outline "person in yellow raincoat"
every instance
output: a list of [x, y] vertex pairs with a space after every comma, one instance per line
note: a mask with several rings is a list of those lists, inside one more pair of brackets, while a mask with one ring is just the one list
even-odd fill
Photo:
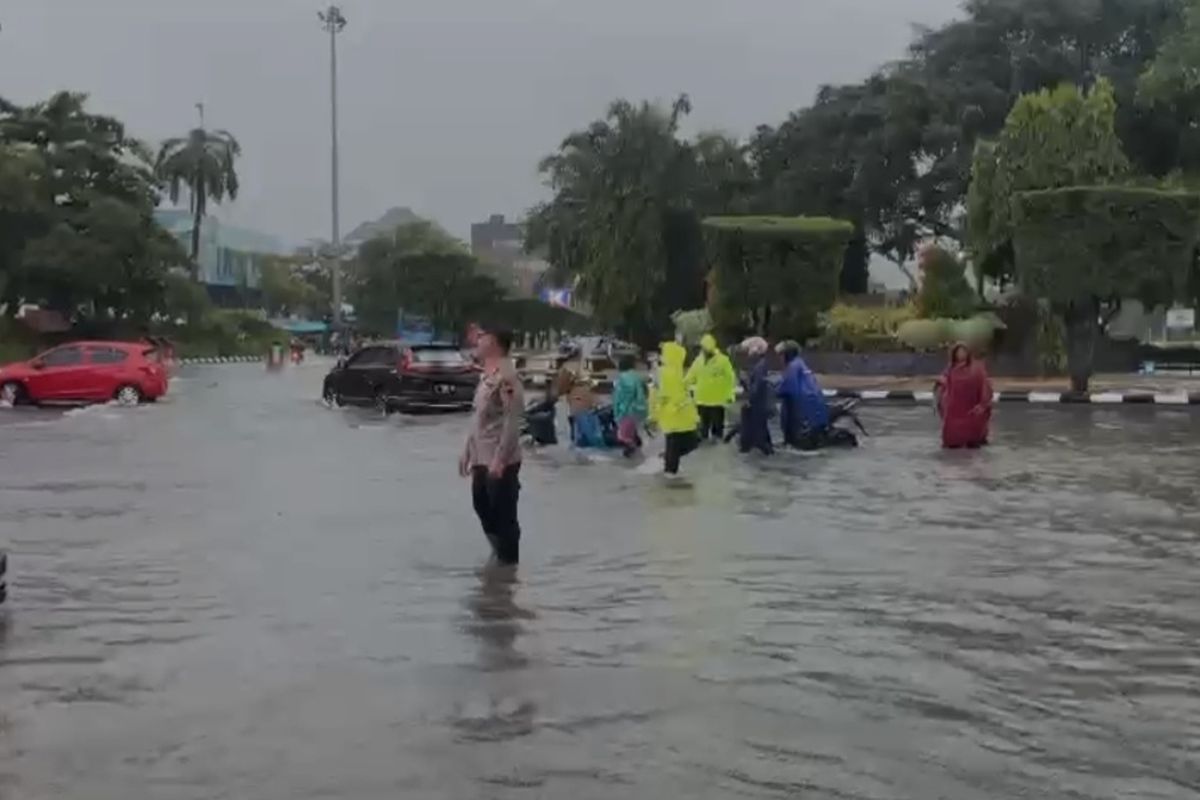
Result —
[[661, 362], [656, 383], [652, 391], [650, 401], [651, 417], [665, 436], [664, 471], [672, 476], [678, 473], [681, 459], [698, 447], [697, 429], [701, 419], [689, 391], [684, 370], [686, 351], [680, 344], [668, 342], [661, 345]]
[[708, 440], [711, 436], [718, 442], [724, 438], [726, 409], [735, 402], [737, 378], [730, 360], [718, 347], [716, 339], [710, 334], [705, 334], [701, 340], [701, 352], [693, 362], [686, 376], [687, 383], [693, 390], [700, 420], [699, 435], [701, 440]]

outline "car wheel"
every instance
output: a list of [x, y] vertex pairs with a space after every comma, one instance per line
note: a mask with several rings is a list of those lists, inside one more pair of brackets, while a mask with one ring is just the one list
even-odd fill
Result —
[[322, 398], [324, 402], [331, 407], [339, 407], [343, 405], [342, 399], [339, 393], [329, 383], [323, 387]]
[[389, 415], [391, 410], [388, 403], [387, 397], [383, 389], [377, 389], [373, 396], [373, 407], [380, 415], [385, 417]]
[[11, 406], [15, 406], [25, 401], [25, 392], [24, 388], [21, 384], [14, 381], [9, 381], [0, 386], [0, 405]]
[[142, 392], [135, 386], [127, 384], [119, 387], [114, 394], [113, 400], [119, 405], [128, 407], [138, 405], [142, 399]]

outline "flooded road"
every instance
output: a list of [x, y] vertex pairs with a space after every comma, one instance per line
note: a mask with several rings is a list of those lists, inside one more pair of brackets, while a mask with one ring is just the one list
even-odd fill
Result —
[[554, 798], [1195, 798], [1200, 796], [1200, 444], [1196, 416], [1187, 410], [1003, 407], [988, 452], [942, 454], [929, 408], [868, 408], [864, 418], [874, 435], [859, 452], [747, 462], [726, 448], [708, 448], [684, 462], [692, 485], [671, 487], [615, 462], [580, 464], [562, 450], [530, 456], [524, 471], [524, 561], [515, 584], [481, 568], [487, 551], [454, 468], [464, 426], [462, 417], [380, 418], [320, 407], [317, 365], [270, 377], [258, 366], [222, 366], [186, 371], [166, 403], [138, 409], [98, 408], [64, 413], [0, 411], [0, 545], [11, 551], [11, 606], [0, 627], [0, 797], [5, 800]]

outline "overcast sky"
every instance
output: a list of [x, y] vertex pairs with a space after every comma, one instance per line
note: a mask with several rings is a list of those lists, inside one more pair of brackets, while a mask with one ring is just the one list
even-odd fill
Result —
[[[465, 237], [470, 223], [494, 212], [517, 216], [544, 195], [535, 166], [571, 130], [594, 120], [614, 97], [662, 99], [687, 91], [695, 107], [688, 129], [719, 129], [742, 136], [808, 103], [819, 84], [859, 79], [874, 67], [902, 55], [914, 24], [938, 24], [956, 14], [956, 0], [343, 0], [349, 26], [340, 38], [343, 233], [394, 205], [408, 205]], [[196, 122], [195, 102], [205, 102], [209, 126], [230, 129], [243, 144], [241, 199], [218, 214], [296, 243], [329, 234], [328, 43], [317, 22], [318, 0], [0, 0], [0, 96], [31, 103], [61, 88], [88, 91], [95, 110], [120, 116], [134, 135], [152, 141], [183, 133]]]

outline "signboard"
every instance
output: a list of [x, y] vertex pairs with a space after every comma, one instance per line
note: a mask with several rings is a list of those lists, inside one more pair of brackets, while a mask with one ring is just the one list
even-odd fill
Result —
[[554, 307], [563, 308], [570, 308], [572, 300], [572, 290], [568, 289], [543, 289], [541, 293], [541, 299], [547, 304]]
[[1177, 308], [1166, 311], [1166, 327], [1171, 330], [1194, 330], [1195, 326], [1195, 309], [1191, 308]]

